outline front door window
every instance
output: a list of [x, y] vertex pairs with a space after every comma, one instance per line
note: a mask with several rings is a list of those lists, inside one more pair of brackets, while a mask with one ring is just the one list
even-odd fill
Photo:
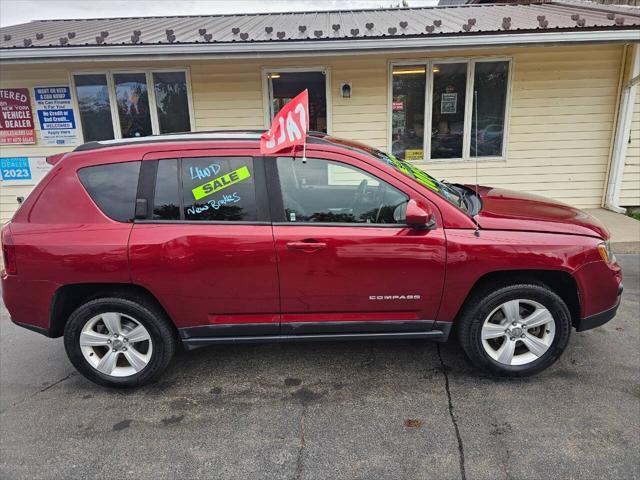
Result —
[[387, 183], [351, 165], [328, 160], [316, 159], [308, 159], [304, 162], [288, 157], [278, 157], [277, 162], [280, 185], [282, 193], [285, 221], [293, 223], [307, 222], [373, 224], [405, 224], [406, 205], [409, 199], [406, 195]]

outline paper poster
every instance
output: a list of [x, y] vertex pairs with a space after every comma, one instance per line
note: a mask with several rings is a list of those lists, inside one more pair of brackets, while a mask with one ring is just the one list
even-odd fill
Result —
[[406, 149], [405, 152], [404, 159], [407, 160], [423, 160], [424, 156], [423, 149]]
[[67, 86], [54, 86], [52, 87], [34, 87], [34, 93], [37, 115], [41, 132], [41, 139], [43, 144], [60, 146], [67, 145], [74, 145], [78, 143], [76, 124], [72, 105], [70, 88]]
[[51, 167], [46, 161], [46, 157], [0, 157], [0, 178], [4, 184], [11, 185], [35, 185], [44, 177]]
[[32, 110], [28, 88], [11, 88], [9, 89], [0, 89], [0, 144], [35, 144], [36, 140]]
[[455, 114], [457, 111], [457, 103], [458, 93], [442, 93], [441, 98], [441, 114]]

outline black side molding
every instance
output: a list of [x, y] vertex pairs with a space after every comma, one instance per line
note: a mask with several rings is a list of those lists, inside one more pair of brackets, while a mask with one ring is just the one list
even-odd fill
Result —
[[178, 330], [181, 338], [184, 341], [194, 338], [221, 337], [247, 336], [250, 335], [255, 336], [272, 335], [279, 334], [279, 323], [241, 323], [237, 324], [219, 324], [182, 328]]
[[437, 322], [433, 330], [427, 331], [378, 332], [370, 333], [344, 333], [310, 334], [266, 335], [225, 336], [205, 337], [198, 337], [182, 338], [182, 343], [187, 350], [192, 350], [201, 347], [218, 344], [243, 343], [293, 342], [328, 341], [400, 339], [417, 339], [430, 340], [438, 342], [445, 342], [448, 338], [452, 324], [448, 322]]
[[418, 332], [431, 331], [436, 322], [432, 320], [385, 320], [383, 321], [339, 321], [317, 322], [284, 322], [280, 324], [280, 332], [275, 332], [286, 335], [293, 334], [297, 335], [310, 334], [344, 334], [377, 333]]

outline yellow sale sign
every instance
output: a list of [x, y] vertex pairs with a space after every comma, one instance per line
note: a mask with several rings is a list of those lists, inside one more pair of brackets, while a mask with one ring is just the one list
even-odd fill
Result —
[[215, 178], [208, 182], [191, 190], [195, 200], [198, 200], [213, 194], [230, 186], [250, 178], [250, 173], [246, 165], [221, 176]]

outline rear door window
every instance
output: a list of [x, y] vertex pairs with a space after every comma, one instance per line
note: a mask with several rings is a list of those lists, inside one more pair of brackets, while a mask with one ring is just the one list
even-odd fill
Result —
[[141, 161], [117, 163], [82, 168], [77, 172], [82, 184], [93, 200], [104, 214], [116, 221], [127, 222], [133, 220], [140, 167]]
[[180, 220], [180, 207], [178, 165], [178, 160], [174, 159], [169, 160], [161, 160], [158, 162], [156, 182], [154, 196], [153, 220]]
[[182, 165], [180, 173], [182, 189], [182, 200], [183, 216], [185, 220], [220, 221], [257, 221], [256, 188], [253, 157], [201, 157], [182, 159]]

